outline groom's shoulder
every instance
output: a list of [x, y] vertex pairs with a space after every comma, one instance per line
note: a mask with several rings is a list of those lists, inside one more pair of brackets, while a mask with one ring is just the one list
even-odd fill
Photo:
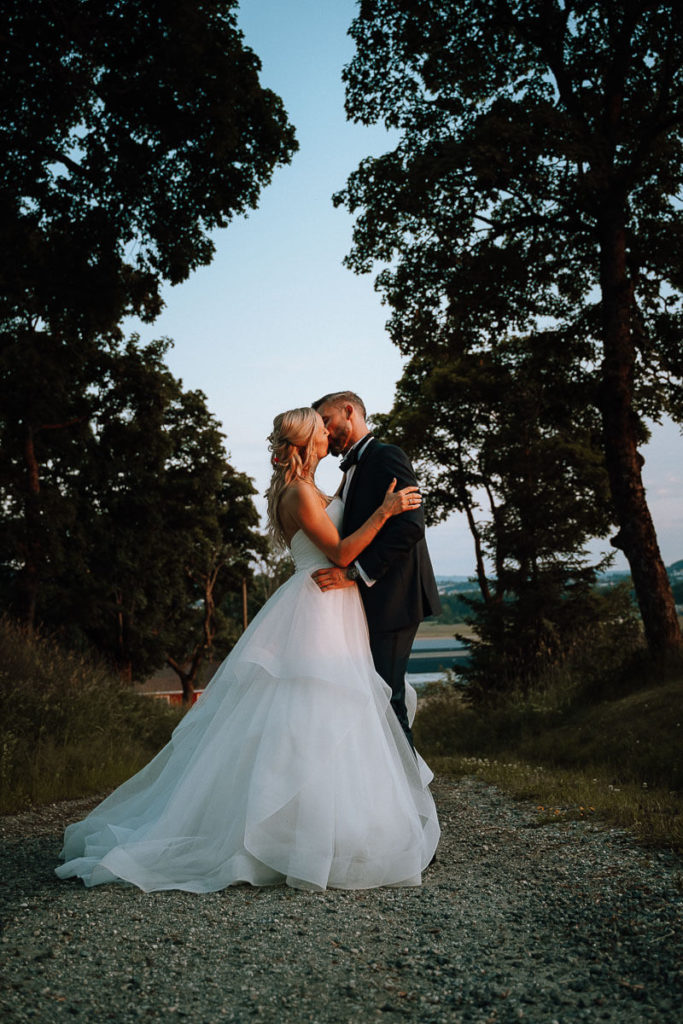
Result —
[[384, 442], [375, 439], [368, 454], [372, 455], [376, 458], [381, 458], [389, 460], [399, 460], [405, 462], [409, 462], [408, 457], [402, 448], [392, 443]]

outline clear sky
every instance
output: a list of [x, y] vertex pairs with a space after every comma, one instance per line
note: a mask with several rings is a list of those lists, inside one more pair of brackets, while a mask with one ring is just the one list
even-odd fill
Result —
[[[223, 424], [233, 465], [252, 477], [261, 495], [270, 477], [266, 439], [276, 412], [309, 403], [329, 391], [349, 388], [361, 394], [370, 412], [389, 411], [402, 360], [383, 327], [390, 314], [373, 288], [372, 276], [357, 277], [341, 265], [351, 243], [352, 219], [344, 209], [333, 209], [331, 198], [364, 156], [383, 153], [392, 144], [382, 129], [349, 125], [344, 116], [341, 70], [354, 52], [347, 31], [356, 10], [354, 0], [241, 0], [239, 20], [246, 42], [263, 61], [262, 83], [281, 96], [301, 146], [289, 167], [276, 170], [272, 183], [262, 194], [259, 209], [215, 235], [216, 255], [211, 265], [195, 273], [185, 284], [164, 290], [166, 308], [153, 326], [130, 324], [146, 340], [166, 335], [176, 343], [168, 358], [171, 370], [189, 387], [205, 391], [210, 408]], [[648, 495], [666, 564], [683, 557], [683, 479], [680, 431], [671, 424], [657, 430], [645, 453]], [[427, 533], [437, 575], [470, 575], [474, 566], [472, 546], [464, 517], [456, 516]], [[331, 456], [322, 463], [317, 475], [322, 488], [335, 490], [339, 477], [338, 461]], [[614, 568], [627, 567], [622, 559]]]

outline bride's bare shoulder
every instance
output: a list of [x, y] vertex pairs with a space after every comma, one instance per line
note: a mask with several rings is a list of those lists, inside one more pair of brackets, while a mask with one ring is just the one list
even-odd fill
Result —
[[320, 506], [322, 503], [322, 496], [315, 486], [307, 481], [301, 480], [295, 480], [283, 490], [280, 500], [280, 508], [286, 511], [294, 512], [299, 509], [315, 506]]

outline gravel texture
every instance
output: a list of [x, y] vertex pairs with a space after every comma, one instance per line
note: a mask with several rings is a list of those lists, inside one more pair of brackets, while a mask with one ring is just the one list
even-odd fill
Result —
[[238, 887], [202, 896], [178, 892], [146, 894], [130, 887], [107, 886], [86, 890], [79, 881], [60, 882], [53, 873], [64, 824], [83, 816], [97, 801], [72, 801], [0, 820], [3, 913], [1, 1019], [5, 1022], [74, 1020], [124, 1022], [151, 1019], [192, 1021], [337, 1022], [392, 1021], [563, 1024], [585, 1021], [678, 1023], [683, 1019], [681, 952], [682, 861], [671, 854], [643, 849], [625, 834], [584, 821], [541, 824], [535, 806], [513, 801], [479, 780], [439, 780], [433, 787], [444, 832], [436, 863], [426, 871], [423, 888], [313, 894], [283, 888], [257, 889]]

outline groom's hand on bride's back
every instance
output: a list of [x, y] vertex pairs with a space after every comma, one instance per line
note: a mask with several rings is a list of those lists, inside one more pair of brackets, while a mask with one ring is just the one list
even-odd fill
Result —
[[338, 567], [328, 567], [317, 570], [311, 574], [312, 578], [319, 588], [324, 592], [329, 590], [340, 589], [355, 586], [354, 581], [349, 579], [346, 575], [346, 570]]

